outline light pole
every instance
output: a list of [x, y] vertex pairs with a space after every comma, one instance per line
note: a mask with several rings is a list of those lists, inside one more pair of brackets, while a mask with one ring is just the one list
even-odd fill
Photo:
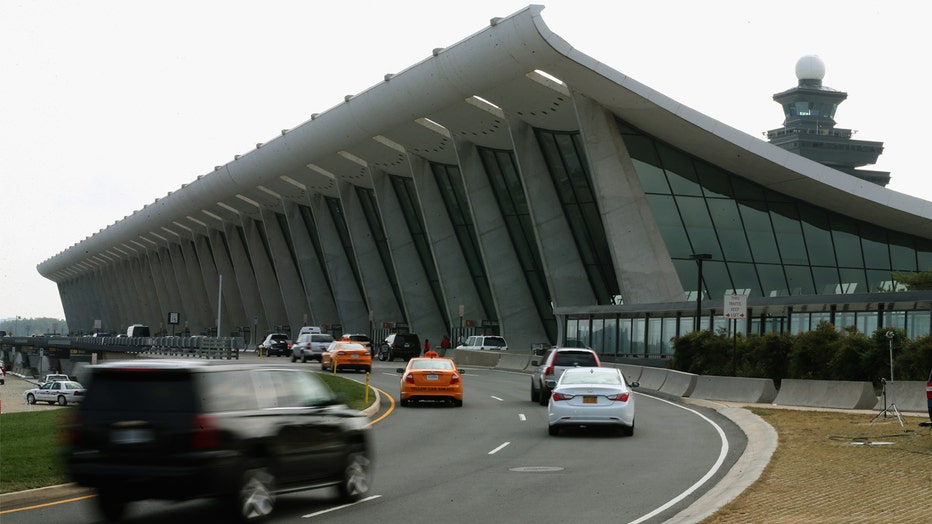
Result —
[[694, 253], [689, 256], [689, 258], [695, 260], [698, 266], [697, 302], [696, 314], [694, 321], [694, 331], [699, 331], [700, 329], [701, 308], [702, 296], [702, 282], [703, 284], [702, 273], [703, 261], [712, 259], [712, 255], [707, 253]]

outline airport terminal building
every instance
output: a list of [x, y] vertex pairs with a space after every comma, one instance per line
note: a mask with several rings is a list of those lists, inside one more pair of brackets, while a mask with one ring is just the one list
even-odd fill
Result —
[[857, 171], [883, 150], [879, 143], [854, 141], [834, 127], [834, 110], [844, 97], [821, 85], [818, 63], [797, 66], [798, 87], [774, 96], [787, 120], [763, 141], [690, 109], [580, 52], [547, 28], [538, 5], [492, 21], [488, 27], [359, 93], [170, 193], [38, 265], [39, 273], [57, 283], [69, 327], [75, 332], [114, 331], [142, 322], [157, 332], [236, 333], [254, 341], [266, 332], [316, 324], [336, 332], [371, 333], [375, 339], [392, 330], [408, 330], [437, 343], [443, 334], [501, 333], [514, 351], [571, 340], [591, 346], [609, 358], [671, 356], [670, 337], [694, 330], [725, 327], [724, 296], [745, 295], [748, 305], [736, 328], [745, 332], [800, 332], [826, 321], [870, 332], [879, 327], [898, 327], [915, 337], [932, 330], [932, 292], [901, 292], [892, 274], [932, 269], [932, 203], [883, 188], [889, 173]]

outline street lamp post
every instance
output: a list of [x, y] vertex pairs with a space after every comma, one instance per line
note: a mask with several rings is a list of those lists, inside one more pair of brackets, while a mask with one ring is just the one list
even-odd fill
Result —
[[703, 261], [712, 259], [712, 255], [707, 253], [694, 253], [689, 256], [689, 258], [695, 260], [698, 266], [697, 302], [695, 319], [694, 320], [694, 331], [699, 331], [701, 323], [700, 321], [701, 315], [702, 289], [702, 273]]

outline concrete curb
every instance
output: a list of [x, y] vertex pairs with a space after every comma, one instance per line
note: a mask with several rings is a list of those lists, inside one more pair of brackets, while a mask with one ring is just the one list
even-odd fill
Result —
[[714, 409], [737, 424], [747, 437], [747, 447], [734, 465], [722, 479], [690, 506], [673, 517], [666, 523], [690, 524], [699, 522], [715, 513], [719, 508], [732, 501], [759, 478], [768, 464], [777, 447], [778, 437], [776, 430], [761, 418], [746, 409], [702, 400], [684, 398], [685, 403]]

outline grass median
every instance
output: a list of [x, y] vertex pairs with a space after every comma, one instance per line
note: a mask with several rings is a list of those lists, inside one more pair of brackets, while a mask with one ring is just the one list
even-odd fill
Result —
[[[68, 418], [74, 413], [75, 407], [67, 407], [59, 409], [16, 413], [0, 414], [0, 494], [67, 483], [71, 481], [64, 471], [60, 453], [63, 427], [68, 423]], [[363, 410], [368, 406], [365, 399], [365, 385], [347, 378], [320, 373], [319, 377], [352, 409]], [[374, 401], [374, 395], [369, 394], [369, 405]]]

